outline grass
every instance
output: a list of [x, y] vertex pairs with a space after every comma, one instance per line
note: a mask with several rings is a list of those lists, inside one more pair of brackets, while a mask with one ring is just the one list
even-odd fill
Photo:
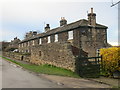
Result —
[[111, 88], [116, 88], [117, 89], [118, 88], [120, 90], [120, 86], [114, 86]]
[[2, 57], [2, 58], [12, 62], [23, 67], [24, 68], [37, 73], [40, 73], [52, 75], [66, 76], [78, 78], [80, 78], [80, 76], [73, 72], [69, 70], [65, 69], [50, 65], [46, 64], [42, 65], [37, 66], [39, 65], [24, 64], [11, 59], [4, 57]]

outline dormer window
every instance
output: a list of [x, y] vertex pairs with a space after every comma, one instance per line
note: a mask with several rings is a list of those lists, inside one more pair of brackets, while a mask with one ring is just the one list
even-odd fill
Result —
[[69, 40], [73, 39], [73, 31], [68, 31], [68, 40]]
[[58, 34], [55, 34], [55, 42], [58, 42]]
[[50, 40], [50, 36], [48, 36], [48, 43], [52, 42]]

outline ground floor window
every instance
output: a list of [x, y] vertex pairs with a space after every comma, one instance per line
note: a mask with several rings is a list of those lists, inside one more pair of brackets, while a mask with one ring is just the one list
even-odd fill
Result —
[[43, 55], [42, 54], [40, 50], [39, 52], [39, 56]]

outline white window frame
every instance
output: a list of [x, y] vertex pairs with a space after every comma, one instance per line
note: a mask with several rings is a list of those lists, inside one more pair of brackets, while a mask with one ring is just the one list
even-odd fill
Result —
[[19, 43], [19, 47], [20, 49], [20, 45]]
[[48, 43], [50, 43], [51, 42], [50, 37], [49, 35], [48, 37]]
[[69, 40], [73, 39], [73, 31], [68, 31], [68, 40]]
[[23, 48], [23, 44], [22, 42], [22, 46]]
[[29, 41], [26, 43], [28, 43], [27, 46], [29, 46]]
[[35, 45], [35, 41], [33, 39], [32, 44], [33, 45]]
[[40, 37], [39, 42], [39, 44], [42, 44], [42, 41]]
[[29, 50], [28, 48], [28, 52], [29, 54]]
[[55, 42], [58, 42], [58, 34], [55, 34]]
[[25, 48], [26, 47], [26, 43], [24, 43]]

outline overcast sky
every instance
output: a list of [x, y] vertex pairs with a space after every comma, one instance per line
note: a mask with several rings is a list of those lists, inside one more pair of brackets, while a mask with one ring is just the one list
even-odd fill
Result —
[[[93, 7], [96, 14], [97, 23], [102, 24], [108, 26], [108, 33], [107, 31], [108, 37], [108, 42], [113, 45], [116, 45], [118, 41], [118, 6], [110, 7], [112, 2], [111, 2], [112, 0], [85, 0], [82, 3], [81, 0], [61, 0], [57, 0], [57, 2], [54, 0], [45, 0], [41, 1], [43, 0], [1, 0], [0, 3], [0, 25], [0, 41], [4, 41], [2, 40], [8, 41], [12, 40], [16, 36], [22, 40], [26, 32], [33, 31], [35, 30], [40, 32], [44, 32], [44, 24], [50, 24], [50, 27], [53, 28], [59, 27], [59, 22], [61, 17], [65, 17], [69, 23], [82, 19], [87, 19], [87, 11], [90, 12], [90, 8]], [[113, 0], [115, 2], [112, 3], [114, 3], [120, 0]]]

